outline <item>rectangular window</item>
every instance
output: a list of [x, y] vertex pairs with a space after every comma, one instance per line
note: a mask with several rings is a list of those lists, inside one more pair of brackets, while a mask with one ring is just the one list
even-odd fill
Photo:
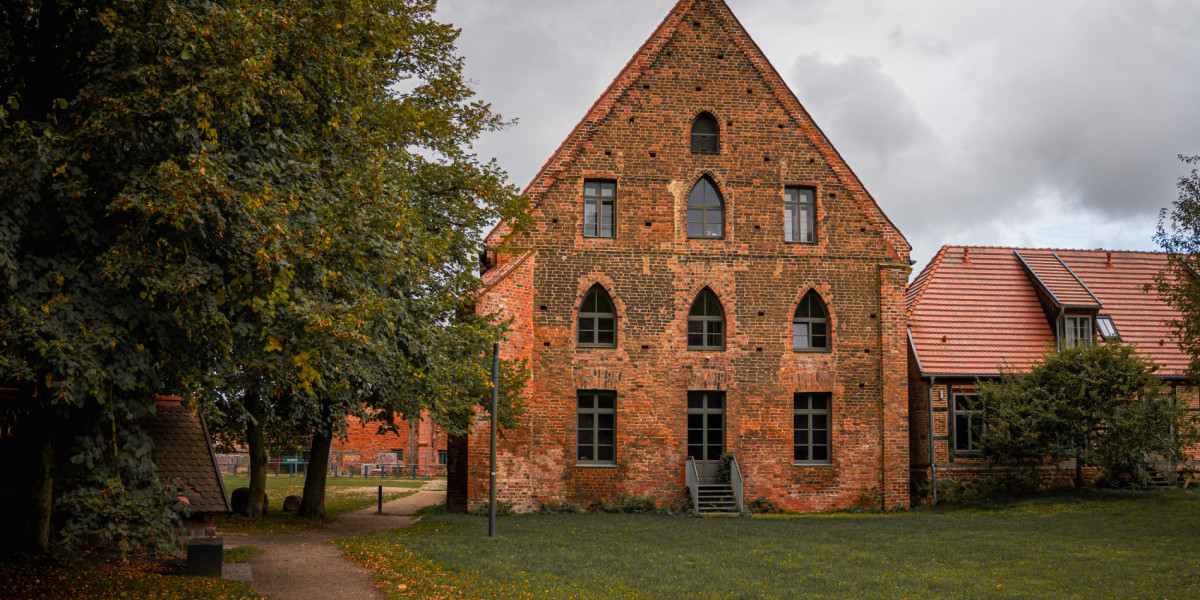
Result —
[[615, 391], [582, 390], [577, 392], [577, 464], [615, 465]]
[[813, 190], [794, 186], [785, 187], [784, 208], [785, 242], [815, 243], [815, 195]]
[[1065, 332], [1064, 339], [1065, 341], [1064, 348], [1085, 347], [1090, 346], [1094, 336], [1092, 325], [1092, 321], [1090, 316], [1067, 316], [1065, 319]]
[[799, 393], [794, 395], [794, 462], [799, 463], [814, 463], [827, 464], [831, 463], [830, 440], [830, 413], [831, 393]]
[[981, 450], [981, 438], [984, 432], [984, 412], [978, 394], [954, 394], [954, 448], [956, 454], [978, 454]]
[[448, 450], [439, 450], [437, 454], [438, 454], [438, 464], [443, 465], [448, 465]]
[[596, 180], [584, 180], [584, 237], [599, 237], [610, 238], [614, 237], [614, 212], [616, 183], [612, 181]]
[[1120, 336], [1110, 315], [1098, 315], [1096, 323], [1101, 336], [1106, 341], [1112, 340], [1114, 339], [1119, 340]]

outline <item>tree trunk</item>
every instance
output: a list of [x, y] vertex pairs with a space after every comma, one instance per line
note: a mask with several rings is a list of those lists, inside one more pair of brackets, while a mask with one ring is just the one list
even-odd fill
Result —
[[261, 398], [255, 393], [248, 393], [244, 400], [249, 417], [247, 421], [247, 443], [250, 456], [250, 479], [247, 505], [244, 515], [253, 518], [259, 518], [263, 516], [263, 506], [266, 495], [266, 477], [267, 461], [264, 438], [265, 420]]
[[1075, 489], [1080, 489], [1083, 484], [1082, 470], [1083, 464], [1083, 460], [1080, 456], [1076, 456], [1075, 462], [1074, 483]]
[[325, 512], [324, 502], [331, 441], [332, 437], [328, 432], [324, 432], [319, 429], [314, 431], [309, 458], [309, 463], [305, 478], [303, 494], [298, 514], [300, 516], [324, 518]]
[[30, 500], [30, 512], [24, 536], [24, 544], [26, 551], [36, 554], [46, 554], [50, 548], [51, 519], [53, 502], [53, 480], [52, 471], [54, 464], [54, 449], [53, 436], [48, 427], [44, 427], [42, 440], [37, 451], [37, 468], [32, 485]]

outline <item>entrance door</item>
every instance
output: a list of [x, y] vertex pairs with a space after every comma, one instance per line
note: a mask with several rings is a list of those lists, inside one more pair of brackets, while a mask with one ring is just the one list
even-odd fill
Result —
[[716, 484], [716, 474], [720, 464], [720, 457], [724, 452], [724, 405], [725, 393], [716, 391], [690, 391], [688, 395], [687, 421], [688, 429], [688, 455], [695, 460], [700, 484]]

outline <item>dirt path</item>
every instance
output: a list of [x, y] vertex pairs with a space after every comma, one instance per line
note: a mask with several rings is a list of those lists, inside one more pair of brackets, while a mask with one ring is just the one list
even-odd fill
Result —
[[265, 551], [249, 561], [255, 591], [271, 600], [382, 600], [383, 596], [377, 591], [369, 572], [343, 559], [340, 548], [329, 542], [377, 531], [401, 528], [413, 523], [412, 513], [423, 507], [437, 504], [445, 498], [445, 481], [432, 481], [414, 494], [384, 504], [384, 516], [376, 515], [374, 507], [341, 515], [338, 521], [304, 533], [271, 535], [226, 535], [226, 546], [255, 546]]

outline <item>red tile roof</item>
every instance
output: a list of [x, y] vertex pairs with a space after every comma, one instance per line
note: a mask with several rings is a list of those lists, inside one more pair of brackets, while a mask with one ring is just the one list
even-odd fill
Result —
[[1055, 340], [1053, 329], [1037, 297], [1038, 278], [1063, 306], [1090, 307], [1100, 315], [1111, 315], [1123, 342], [1132, 344], [1161, 367], [1159, 375], [1182, 377], [1189, 361], [1173, 339], [1168, 321], [1179, 315], [1153, 292], [1143, 292], [1143, 285], [1152, 282], [1155, 274], [1166, 267], [1166, 255], [1157, 253], [1095, 250], [1062, 250], [945, 246], [908, 288], [908, 309], [912, 346], [924, 375], [998, 375], [1002, 366], [1023, 370], [1029, 368]]
[[183, 486], [192, 511], [196, 513], [225, 513], [230, 511], [224, 486], [212, 453], [211, 442], [204, 422], [198, 415], [182, 405], [176, 397], [160, 397], [155, 416], [143, 424], [154, 443], [155, 463], [163, 476], [179, 483]]
[[1099, 301], [1063, 262], [1055, 251], [1041, 250], [1013, 250], [1033, 276], [1035, 285], [1041, 285], [1060, 305], [1078, 308], [1099, 308]]

